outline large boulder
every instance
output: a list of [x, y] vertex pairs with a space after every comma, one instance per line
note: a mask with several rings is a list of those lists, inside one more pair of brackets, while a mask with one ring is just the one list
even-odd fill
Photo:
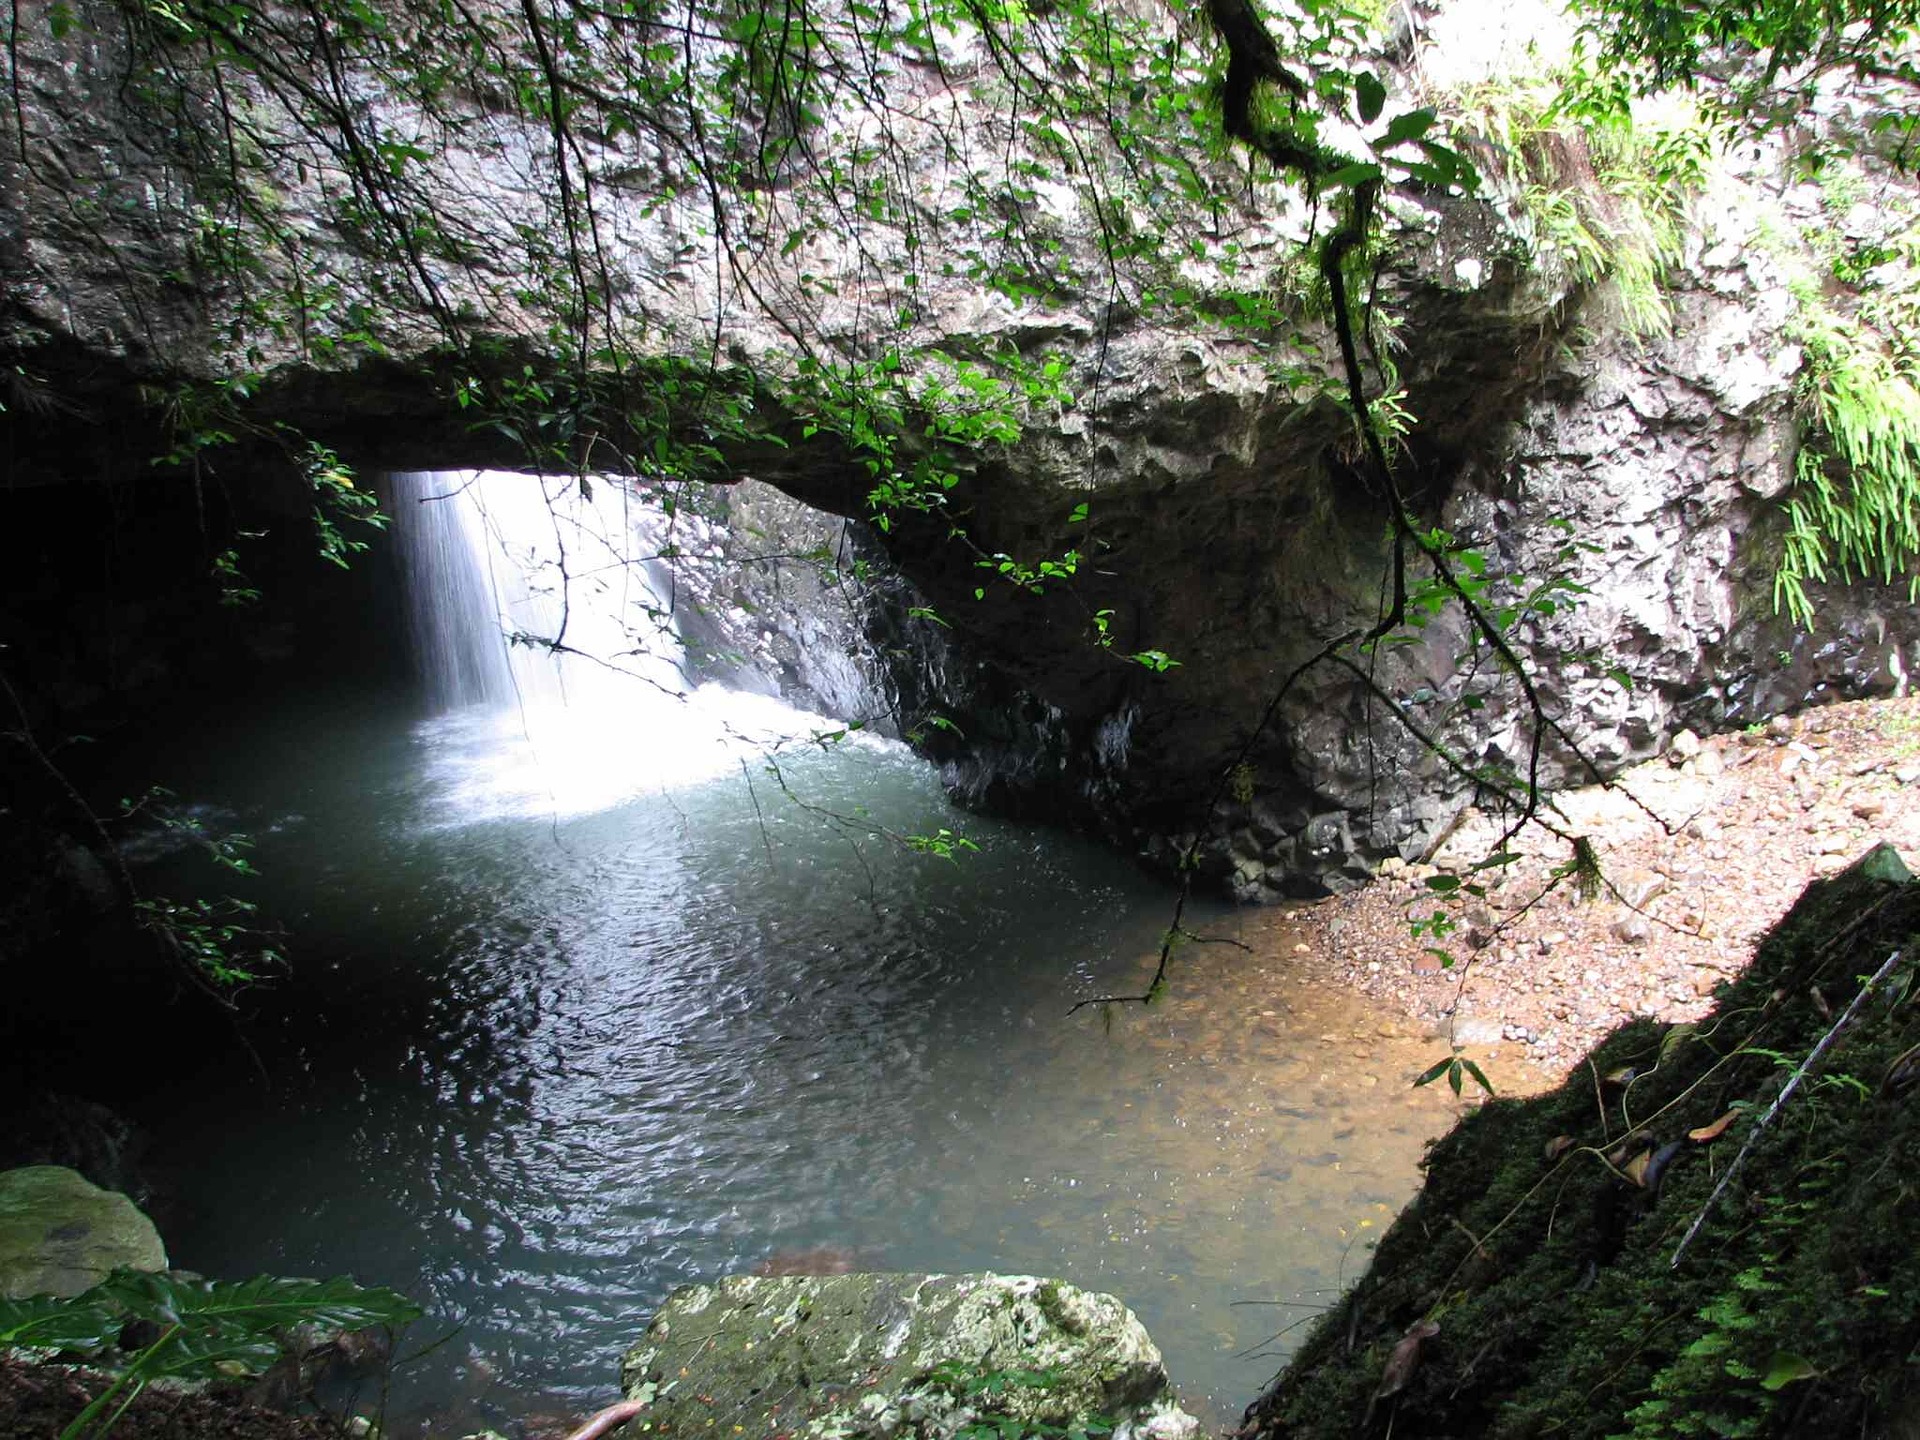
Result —
[[1136, 1317], [1118, 1299], [1044, 1278], [985, 1275], [864, 1274], [730, 1278], [676, 1290], [623, 1362], [622, 1385], [628, 1397], [652, 1402], [627, 1433], [789, 1434], [814, 1437], [950, 1436], [978, 1418], [1006, 1417], [1030, 1426], [1071, 1427], [1105, 1419], [1119, 1439], [1183, 1440], [1198, 1433], [1197, 1422], [1178, 1408], [1159, 1352]]
[[151, 1221], [124, 1195], [96, 1187], [73, 1170], [45, 1164], [0, 1172], [0, 1297], [17, 1298], [42, 1294], [70, 1297], [92, 1288], [117, 1267], [159, 1272], [168, 1266], [161, 1239]]

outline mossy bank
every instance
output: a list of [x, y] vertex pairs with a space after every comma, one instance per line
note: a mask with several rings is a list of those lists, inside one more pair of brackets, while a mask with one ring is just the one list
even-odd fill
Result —
[[[1591, 1437], [1900, 1435], [1912, 1409], [1920, 1331], [1920, 1251], [1914, 1247], [1920, 1141], [1913, 1086], [1920, 1078], [1920, 1016], [1910, 944], [1920, 926], [1920, 886], [1884, 845], [1838, 877], [1814, 884], [1698, 1026], [1634, 1022], [1610, 1037], [1558, 1091], [1528, 1101], [1493, 1100], [1433, 1149], [1425, 1191], [1387, 1234], [1366, 1277], [1323, 1320], [1290, 1367], [1249, 1410], [1245, 1436]], [[1784, 1085], [1831, 1034], [1825, 1050], [1769, 1120]]]

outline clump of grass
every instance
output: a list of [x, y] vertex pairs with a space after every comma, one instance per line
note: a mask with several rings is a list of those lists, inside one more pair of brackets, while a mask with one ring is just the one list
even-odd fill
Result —
[[[1775, 607], [1809, 628], [1815, 619], [1807, 584], [1870, 577], [1890, 584], [1905, 576], [1910, 600], [1920, 598], [1920, 389], [1916, 384], [1915, 324], [1920, 324], [1920, 223], [1907, 223], [1886, 238], [1870, 242], [1849, 237], [1842, 222], [1865, 196], [1857, 169], [1817, 158], [1823, 203], [1831, 223], [1810, 228], [1805, 238], [1823, 272], [1795, 282], [1796, 335], [1807, 357], [1800, 392], [1808, 433], [1796, 458], [1795, 481], [1785, 501], [1786, 529], [1774, 582]], [[1883, 197], [1897, 219], [1912, 221], [1902, 196]]]

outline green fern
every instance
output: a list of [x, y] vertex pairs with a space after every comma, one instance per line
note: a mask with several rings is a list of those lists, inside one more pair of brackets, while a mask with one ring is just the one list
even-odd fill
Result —
[[1801, 336], [1809, 361], [1802, 391], [1816, 431], [1796, 458], [1795, 481], [1785, 506], [1787, 529], [1774, 582], [1774, 605], [1801, 625], [1811, 627], [1815, 615], [1806, 584], [1873, 576], [1888, 584], [1905, 574], [1910, 598], [1920, 598], [1920, 430], [1920, 393], [1874, 334], [1840, 318], [1817, 301], [1803, 296]]
[[1575, 77], [1553, 77], [1506, 84], [1486, 84], [1455, 97], [1465, 128], [1501, 156], [1506, 180], [1528, 222], [1535, 263], [1589, 291], [1618, 330], [1636, 341], [1669, 333], [1673, 318], [1665, 287], [1666, 275], [1679, 260], [1687, 200], [1703, 185], [1712, 148], [1710, 133], [1690, 111], [1636, 125], [1627, 109], [1589, 104]]

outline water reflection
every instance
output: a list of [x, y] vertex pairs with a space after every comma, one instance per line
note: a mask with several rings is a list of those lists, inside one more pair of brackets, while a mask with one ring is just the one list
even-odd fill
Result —
[[[179, 1263], [215, 1273], [348, 1273], [410, 1289], [460, 1334], [402, 1377], [398, 1433], [453, 1434], [592, 1403], [610, 1389], [617, 1354], [674, 1284], [826, 1251], [881, 1269], [1041, 1271], [1119, 1293], [1142, 1314], [1195, 1405], [1221, 1420], [1251, 1396], [1287, 1345], [1267, 1337], [1330, 1297], [1413, 1186], [1421, 1145], [1446, 1117], [1442, 1097], [1404, 1087], [1433, 1047], [1379, 1034], [1378, 1017], [1289, 978], [1268, 917], [1202, 914], [1213, 934], [1249, 924], [1256, 951], [1189, 947], [1163, 1004], [1066, 1018], [1072, 999], [1141, 983], [1169, 909], [1167, 893], [1112, 856], [1069, 839], [969, 821], [983, 852], [953, 863], [848, 839], [813, 816], [761, 807], [731, 778], [573, 818], [440, 823], [418, 751], [386, 744], [375, 721], [335, 773], [201, 757], [192, 788], [253, 817], [304, 815], [259, 846], [264, 905], [297, 921], [300, 968], [270, 1017], [282, 1054], [271, 1091], [235, 1070], [201, 1077], [157, 1102], [155, 1156], [171, 1185], [170, 1243]], [[925, 770], [899, 755], [818, 755], [792, 763], [794, 785], [907, 831], [954, 823]], [[285, 724], [259, 743], [294, 744]]]

